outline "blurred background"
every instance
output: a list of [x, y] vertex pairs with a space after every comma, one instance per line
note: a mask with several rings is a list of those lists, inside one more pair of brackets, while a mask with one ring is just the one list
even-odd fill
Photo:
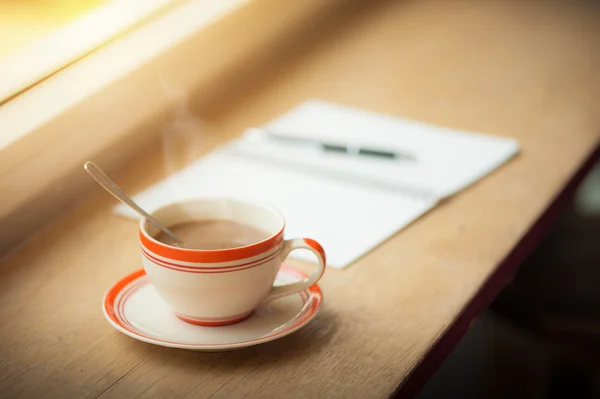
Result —
[[5, 58], [9, 57], [25, 47], [29, 46], [55, 32], [87, 13], [103, 2], [103, 0], [81, 0], [77, 1], [63, 0], [0, 0], [0, 62]]
[[[24, 1], [8, 0], [0, 0], [0, 72], [3, 76], [0, 80], [0, 105], [9, 101], [39, 80], [44, 78], [69, 64], [76, 58], [97, 46], [93, 39], [93, 32], [85, 41], [84, 50], [75, 56], [67, 55], [69, 46], [61, 32], [71, 25], [76, 24], [79, 19], [93, 12], [102, 0], [84, 0], [76, 2], [64, 0], [28, 0]], [[44, 47], [52, 47], [52, 42], [59, 42], [58, 52], [65, 51], [65, 56], [55, 61], [45, 55]], [[4, 147], [0, 142], [0, 150]]]
[[474, 324], [420, 393], [419, 399], [442, 398], [600, 398], [600, 163], [587, 174], [568, 206], [520, 268], [514, 278]]

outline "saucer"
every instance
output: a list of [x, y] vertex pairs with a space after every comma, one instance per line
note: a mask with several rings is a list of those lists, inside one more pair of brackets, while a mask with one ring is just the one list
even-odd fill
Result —
[[[118, 281], [106, 294], [103, 301], [103, 313], [111, 325], [119, 331], [131, 337], [141, 341], [162, 346], [200, 351], [218, 351], [238, 349], [272, 341], [290, 334], [307, 324], [316, 314], [323, 300], [322, 292], [317, 284], [304, 291], [274, 300], [262, 305], [248, 318], [238, 323], [224, 326], [208, 327], [191, 324], [177, 318], [164, 301], [159, 297], [144, 270], [140, 269]], [[275, 285], [288, 284], [302, 279], [307, 276], [299, 270], [288, 265], [282, 265], [276, 279]]]

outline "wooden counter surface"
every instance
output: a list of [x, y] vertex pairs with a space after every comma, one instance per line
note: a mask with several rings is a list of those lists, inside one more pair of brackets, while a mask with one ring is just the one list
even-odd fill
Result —
[[[410, 387], [414, 370], [427, 356], [485, 284], [596, 149], [600, 135], [600, 11], [592, 2], [545, 1], [489, 1], [411, 1], [383, 2], [349, 16], [323, 34], [318, 43], [306, 47], [262, 81], [250, 84], [244, 94], [202, 115], [210, 129], [194, 137], [193, 150], [179, 153], [184, 161], [279, 114], [307, 98], [317, 98], [442, 125], [518, 138], [523, 148], [519, 156], [489, 176], [444, 203], [343, 271], [327, 270], [321, 284], [326, 299], [321, 314], [305, 328], [281, 340], [240, 351], [223, 353], [195, 353], [144, 344], [116, 332], [103, 318], [100, 306], [104, 291], [120, 277], [140, 267], [135, 223], [111, 215], [112, 198], [97, 189], [60, 219], [0, 262], [0, 397], [120, 398], [125, 397], [152, 397], [271, 398], [275, 397], [380, 398], [392, 395], [399, 386]], [[130, 191], [139, 190], [171, 170], [163, 146], [157, 146], [116, 179]]]

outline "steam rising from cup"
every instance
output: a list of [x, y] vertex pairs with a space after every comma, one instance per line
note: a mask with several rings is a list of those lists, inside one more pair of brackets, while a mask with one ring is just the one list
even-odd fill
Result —
[[[193, 114], [189, 105], [188, 93], [184, 89], [168, 83], [163, 77], [159, 77], [159, 81], [165, 93], [171, 100], [174, 105], [172, 113], [161, 130], [164, 168], [167, 175], [171, 175], [192, 162], [198, 159], [203, 149], [206, 145], [209, 129], [208, 124]], [[173, 181], [168, 193], [164, 193], [173, 198], [185, 198], [185, 188]]]

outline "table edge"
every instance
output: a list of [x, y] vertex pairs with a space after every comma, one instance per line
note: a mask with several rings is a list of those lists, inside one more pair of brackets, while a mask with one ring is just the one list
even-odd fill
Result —
[[416, 396], [459, 342], [477, 317], [491, 304], [493, 300], [513, 277], [525, 258], [535, 249], [547, 230], [558, 217], [573, 197], [579, 185], [598, 160], [600, 160], [600, 143], [597, 143], [584, 162], [571, 177], [564, 187], [554, 198], [550, 204], [533, 224], [521, 239], [487, 279], [453, 322], [415, 367], [404, 381], [392, 394], [391, 398], [412, 398]]

